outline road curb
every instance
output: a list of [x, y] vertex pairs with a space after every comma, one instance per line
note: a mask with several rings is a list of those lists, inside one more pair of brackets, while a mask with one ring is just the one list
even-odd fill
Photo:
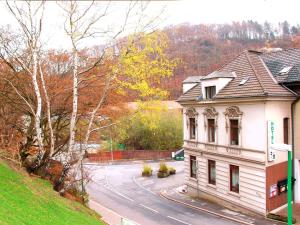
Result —
[[235, 222], [246, 225], [253, 225], [253, 223], [251, 223], [241, 220], [237, 219], [214, 212], [206, 209], [189, 204], [178, 200], [167, 195], [165, 191], [161, 191], [160, 194], [160, 196], [168, 200], [175, 202], [175, 203], [184, 205], [190, 208], [192, 208], [196, 210], [208, 213], [213, 215], [219, 217]]

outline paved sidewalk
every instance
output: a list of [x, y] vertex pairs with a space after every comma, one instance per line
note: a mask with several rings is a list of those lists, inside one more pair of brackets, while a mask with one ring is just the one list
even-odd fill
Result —
[[192, 198], [188, 195], [179, 193], [175, 188], [171, 190], [165, 190], [161, 192], [161, 196], [177, 203], [185, 205], [185, 206], [193, 208], [200, 211], [204, 211], [208, 213], [214, 214], [216, 216], [235, 221], [241, 224], [246, 224], [251, 225], [249, 224], [264, 225], [281, 225], [285, 224], [285, 223], [265, 218], [262, 216], [254, 214], [252, 215], [248, 215], [244, 213], [231, 210], [215, 203], [209, 202], [204, 200]]
[[125, 224], [126, 221], [129, 225], [129, 220], [131, 225], [140, 225], [132, 221], [131, 221], [111, 210], [105, 207], [90, 199], [89, 202], [89, 207], [94, 210], [102, 216], [102, 218], [101, 218], [106, 224], [111, 225], [120, 225]]
[[[296, 220], [296, 224], [294, 225], [300, 225], [300, 203], [296, 203], [294, 204], [293, 205], [293, 218], [297, 219]], [[287, 208], [285, 208], [275, 214], [282, 216], [287, 216]]]

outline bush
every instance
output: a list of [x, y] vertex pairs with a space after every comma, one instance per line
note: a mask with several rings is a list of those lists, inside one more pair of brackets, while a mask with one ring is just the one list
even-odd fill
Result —
[[125, 116], [115, 132], [116, 132], [116, 141], [120, 143], [124, 143], [128, 149], [141, 150], [170, 150], [181, 149], [183, 142], [183, 127], [182, 116], [180, 112], [175, 110], [171, 111], [149, 109], [136, 113], [134, 117], [130, 116]]
[[169, 167], [168, 170], [170, 175], [172, 175], [176, 174], [176, 169], [172, 167]]
[[157, 177], [160, 178], [164, 178], [169, 176], [169, 173], [167, 165], [163, 162], [161, 162], [160, 165], [159, 170], [157, 174]]
[[168, 173], [168, 169], [167, 165], [163, 162], [160, 163], [159, 172], [165, 173]]
[[166, 173], [158, 171], [157, 176], [159, 178], [164, 178], [169, 176], [169, 173], [168, 172]]
[[142, 176], [146, 176], [147, 177], [152, 176], [152, 171], [153, 171], [151, 167], [151, 166], [148, 165], [144, 165], [142, 173]]

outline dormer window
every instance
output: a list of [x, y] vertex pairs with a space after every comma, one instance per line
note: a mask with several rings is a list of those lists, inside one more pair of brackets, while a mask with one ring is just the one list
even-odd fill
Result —
[[285, 67], [280, 71], [279, 72], [280, 75], [282, 75], [286, 74], [291, 70], [292, 66], [288, 66], [286, 67]]
[[209, 87], [205, 87], [205, 93], [206, 99], [212, 99], [216, 94], [216, 86], [207, 86]]
[[247, 78], [242, 79], [239, 84], [240, 86], [245, 84], [250, 78], [251, 77], [245, 77]]

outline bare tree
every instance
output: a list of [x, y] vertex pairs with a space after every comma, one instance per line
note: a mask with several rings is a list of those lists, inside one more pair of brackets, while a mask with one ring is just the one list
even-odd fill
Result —
[[[41, 50], [41, 41], [40, 39], [42, 31], [44, 8], [45, 2], [33, 3], [28, 1], [24, 2], [21, 6], [15, 2], [11, 2], [7, 1], [6, 3], [7, 7], [17, 22], [21, 33], [21, 41], [20, 38], [8, 40], [4, 33], [0, 34], [1, 58], [8, 64], [10, 64], [14, 71], [18, 71], [23, 70], [30, 76], [36, 99], [36, 106], [26, 100], [17, 89], [11, 81], [7, 81], [12, 88], [14, 89], [21, 99], [23, 99], [34, 115], [34, 120], [36, 135], [38, 146], [37, 164], [39, 164], [44, 153], [43, 135], [41, 127], [42, 101], [41, 91], [38, 83], [39, 65], [39, 54]], [[10, 63], [14, 60], [14, 64]]]

